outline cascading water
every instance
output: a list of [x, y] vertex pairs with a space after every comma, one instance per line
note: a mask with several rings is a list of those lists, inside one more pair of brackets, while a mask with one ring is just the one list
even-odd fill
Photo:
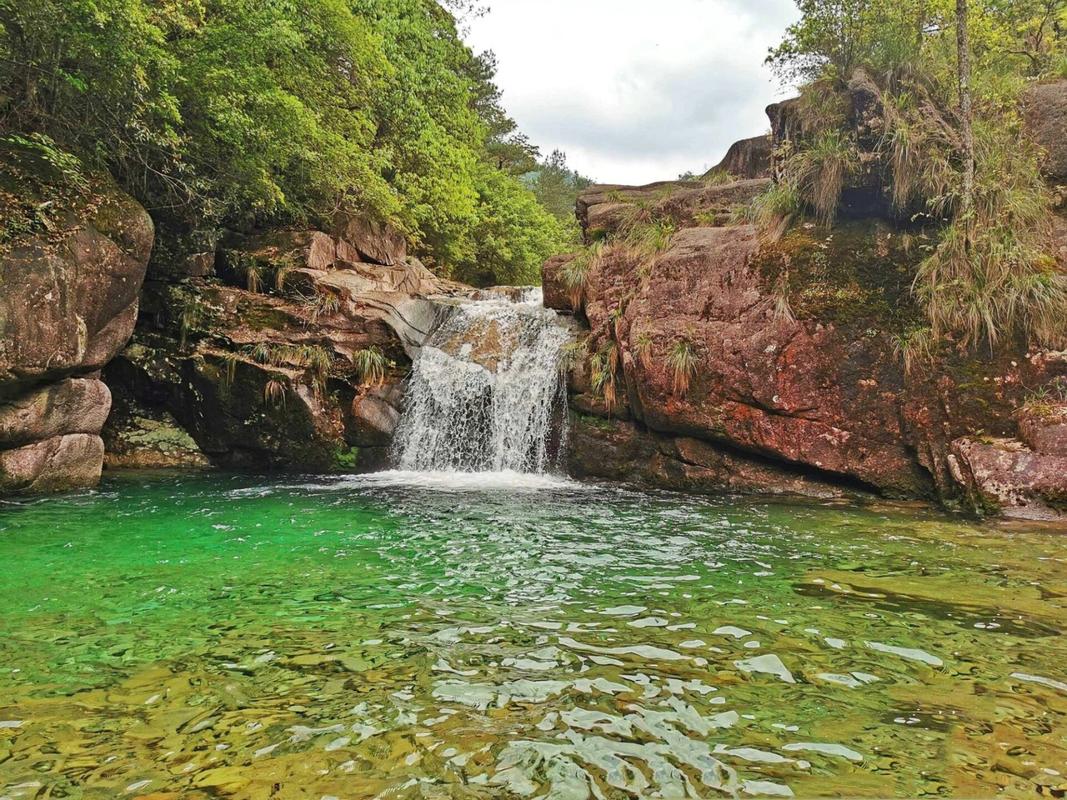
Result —
[[561, 450], [565, 427], [566, 391], [561, 355], [572, 334], [553, 311], [543, 308], [541, 289], [530, 289], [514, 302], [502, 296], [459, 304], [427, 341], [414, 361], [405, 408], [394, 442], [394, 460], [398, 468], [405, 471], [546, 473], [552, 467], [554, 456]]

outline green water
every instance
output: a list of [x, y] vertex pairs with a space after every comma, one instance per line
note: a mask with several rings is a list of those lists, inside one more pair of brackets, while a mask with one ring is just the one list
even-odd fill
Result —
[[206, 478], [139, 476], [110, 480], [98, 492], [0, 505], [0, 797], [321, 798], [888, 796], [1030, 797], [1057, 795], [1067, 783], [1067, 541], [1054, 533], [976, 526], [924, 512], [693, 498], [568, 485], [451, 491], [384, 480], [261, 480], [214, 475]]

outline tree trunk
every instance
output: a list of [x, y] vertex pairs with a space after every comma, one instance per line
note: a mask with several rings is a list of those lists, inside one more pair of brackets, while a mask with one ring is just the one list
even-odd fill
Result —
[[966, 235], [965, 243], [969, 251], [973, 226], [975, 171], [975, 159], [972, 123], [972, 101], [970, 81], [971, 77], [970, 50], [968, 23], [968, 0], [956, 0], [956, 19], [960, 124], [963, 166], [963, 174], [959, 213], [965, 227]]

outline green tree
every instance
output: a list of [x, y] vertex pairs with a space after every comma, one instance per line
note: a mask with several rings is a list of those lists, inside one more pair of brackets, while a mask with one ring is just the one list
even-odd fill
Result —
[[580, 193], [593, 184], [592, 180], [582, 175], [568, 166], [566, 154], [557, 148], [542, 162], [533, 173], [527, 176], [527, 181], [539, 203], [562, 224], [570, 239], [576, 242], [581, 238], [575, 215], [575, 207], [577, 198]]
[[[318, 224], [343, 207], [393, 222], [406, 233], [416, 253], [443, 272], [474, 274], [487, 225], [501, 237], [506, 226], [525, 243], [509, 251], [497, 246], [490, 263], [503, 275], [530, 274], [530, 264], [560, 245], [559, 227], [544, 213], [519, 219], [537, 205], [515, 176], [533, 167], [537, 154], [501, 106], [492, 53], [475, 56], [463, 42], [451, 9], [466, 17], [482, 12], [481, 3], [463, 0], [387, 0], [0, 0], [0, 135], [41, 133], [97, 168], [109, 169], [155, 215], [162, 234], [185, 225], [249, 228], [280, 224]], [[500, 175], [490, 180], [485, 169], [490, 166]]]

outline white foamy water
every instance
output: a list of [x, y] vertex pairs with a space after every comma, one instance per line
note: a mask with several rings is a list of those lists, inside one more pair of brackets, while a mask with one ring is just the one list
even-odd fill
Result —
[[508, 491], [572, 490], [576, 489], [593, 490], [593, 486], [550, 474], [522, 473], [512, 471], [490, 472], [459, 472], [427, 471], [423, 472], [395, 470], [359, 476], [351, 479], [350, 483], [363, 486], [406, 486], [447, 492], [452, 491], [460, 492], [485, 490]]
[[457, 486], [457, 474], [478, 473], [477, 485], [485, 485], [489, 472], [500, 476], [543, 475], [551, 469], [565, 437], [566, 386], [562, 368], [562, 351], [571, 334], [554, 312], [543, 307], [540, 289], [528, 290], [517, 303], [502, 297], [459, 304], [422, 348], [413, 365], [404, 412], [394, 443], [394, 462], [401, 472], [447, 474], [447, 479], [426, 478], [427, 482]]

